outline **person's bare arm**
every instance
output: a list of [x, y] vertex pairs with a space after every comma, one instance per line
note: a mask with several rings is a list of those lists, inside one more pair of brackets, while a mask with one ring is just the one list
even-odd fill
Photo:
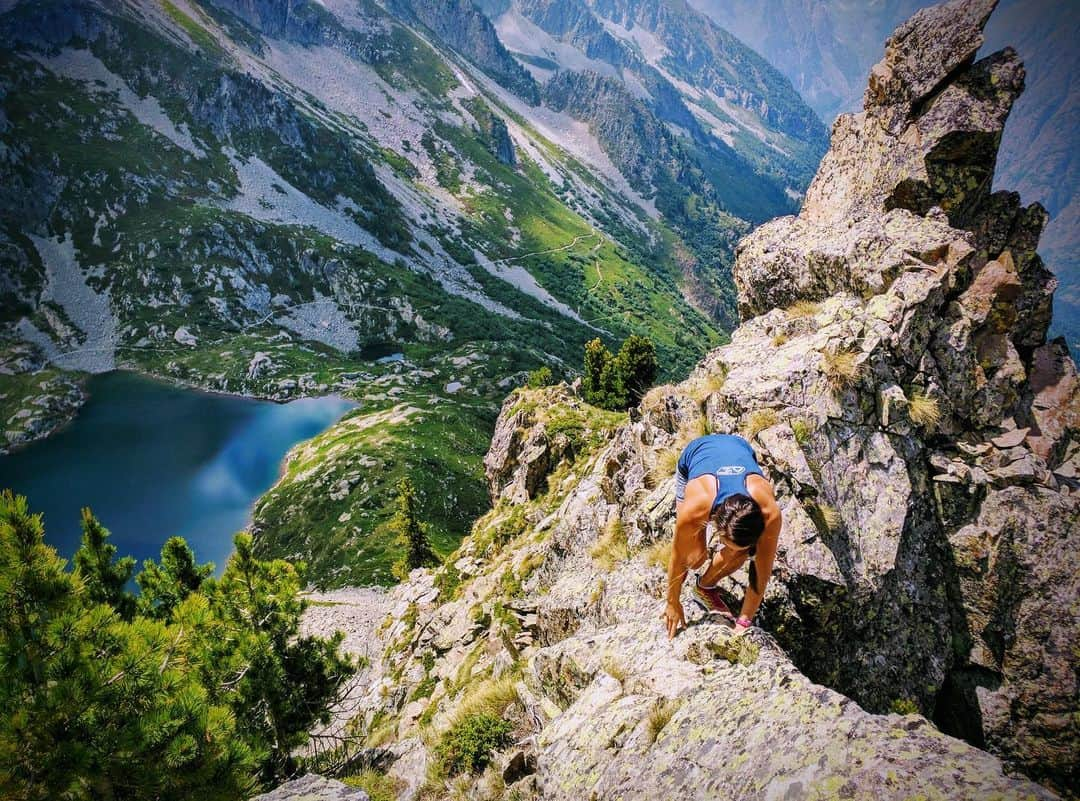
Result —
[[740, 619], [752, 620], [758, 611], [773, 569], [782, 521], [771, 483], [762, 478], [749, 483], [747, 488], [751, 496], [760, 507], [765, 521], [764, 531], [757, 544], [754, 558], [754, 571], [757, 582], [749, 582], [741, 609]]
[[675, 531], [668, 575], [667, 603], [664, 615], [670, 639], [674, 636], [680, 626], [685, 627], [685, 619], [680, 599], [682, 587], [689, 570], [699, 567], [707, 557], [705, 534], [711, 500], [710, 489], [703, 480], [696, 479], [688, 483], [684, 499], [677, 507]]

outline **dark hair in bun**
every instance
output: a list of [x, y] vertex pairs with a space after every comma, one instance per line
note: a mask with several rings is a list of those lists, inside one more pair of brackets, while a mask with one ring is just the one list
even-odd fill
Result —
[[731, 538], [739, 547], [754, 546], [764, 531], [764, 517], [758, 504], [749, 496], [742, 494], [734, 494], [725, 499], [714, 511], [713, 520], [718, 532]]

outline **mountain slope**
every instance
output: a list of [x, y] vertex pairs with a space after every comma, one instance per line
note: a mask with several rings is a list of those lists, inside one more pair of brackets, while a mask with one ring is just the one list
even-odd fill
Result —
[[491, 18], [505, 47], [529, 69], [539, 85], [544, 105], [586, 122], [599, 147], [642, 196], [654, 201], [661, 215], [681, 237], [680, 258], [687, 280], [685, 290], [695, 304], [727, 328], [736, 320], [729, 273], [734, 236], [745, 231], [736, 220], [758, 223], [795, 207], [825, 146], [825, 129], [781, 74], [751, 50], [684, 4], [671, 2], [587, 3], [580, 0], [529, 0], [517, 3], [485, 2], [480, 5]]
[[[681, 2], [632, 1], [526, 0], [522, 2], [485, 5], [504, 43], [543, 81], [558, 71], [591, 72], [623, 82], [629, 92], [643, 101], [694, 152], [694, 161], [710, 176], [728, 212], [758, 222], [791, 205], [785, 195], [799, 196], [825, 146], [825, 129], [780, 73], [730, 34]], [[725, 194], [727, 183], [746, 183], [746, 172], [756, 176], [763, 195], [756, 200]]]
[[[653, 219], [611, 165], [588, 169], [479, 87], [480, 70], [431, 44], [375, 6], [353, 6], [343, 18], [296, 3], [287, 19], [269, 13], [284, 4], [263, 4], [255, 22], [287, 38], [273, 38], [222, 6], [150, 2], [122, 4], [20, 3], [0, 17], [4, 40], [15, 44], [0, 57], [3, 86], [3, 271], [2, 391], [9, 443], [43, 434], [73, 411], [80, 372], [128, 367], [216, 390], [283, 399], [336, 390], [364, 402], [344, 426], [404, 403], [447, 406], [434, 451], [417, 452], [405, 416], [393, 416], [395, 431], [367, 457], [375, 482], [330, 501], [302, 493], [291, 512], [318, 522], [307, 534], [319, 542], [317, 582], [387, 581], [389, 555], [374, 531], [391, 509], [393, 481], [423, 461], [444, 462], [461, 492], [443, 494], [425, 486], [437, 540], [449, 550], [482, 506], [478, 461], [506, 382], [545, 362], [565, 373], [579, 365], [582, 343], [598, 335], [613, 345], [633, 330], [653, 337], [668, 369], [680, 370], [720, 336], [714, 325], [686, 302], [679, 287], [685, 280], [664, 222]], [[289, 553], [287, 525], [259, 526], [264, 553]], [[365, 525], [338, 522], [353, 510]]]
[[864, 88], [867, 71], [879, 56], [882, 42], [897, 25], [926, 3], [921, 0], [872, 0], [856, 3], [843, 0], [691, 0], [691, 4], [759, 52], [792, 81], [795, 87], [826, 124], [830, 124], [839, 113], [856, 109]]
[[[702, 58], [646, 68], [656, 101], [639, 106], [641, 127], [620, 138], [592, 104], [569, 104], [512, 55], [487, 17], [468, 3], [277, 0], [154, 0], [4, 3], [0, 31], [10, 46], [0, 57], [1, 227], [0, 408], [12, 446], [46, 434], [78, 407], [82, 372], [132, 368], [209, 389], [283, 399], [336, 391], [360, 401], [360, 408], [326, 435], [330, 456], [321, 473], [334, 487], [316, 492], [308, 470], [289, 472], [255, 510], [260, 553], [310, 559], [319, 584], [386, 581], [394, 552], [381, 535], [398, 476], [416, 473], [439, 546], [450, 551], [483, 505], [478, 463], [501, 396], [525, 371], [547, 363], [565, 377], [577, 371], [583, 342], [598, 336], [613, 347], [632, 332], [653, 338], [666, 376], [684, 372], [735, 319], [731, 267], [734, 240], [755, 220], [786, 207], [809, 178], [807, 155], [820, 146], [820, 126], [776, 72], [724, 33], [701, 38]], [[697, 120], [702, 103], [729, 103], [735, 132], [727, 143]], [[686, 37], [686, 9], [657, 19]], [[668, 147], [653, 154], [648, 131], [658, 131]], [[439, 413], [420, 424], [413, 410], [436, 408]], [[452, 475], [453, 492], [440, 491], [438, 474]], [[726, 73], [708, 66], [722, 49]], [[589, 75], [563, 73], [560, 81], [591, 81]], [[731, 75], [733, 65], [752, 67], [746, 78]], [[683, 120], [685, 133], [657, 115]], [[694, 113], [683, 98], [699, 94]], [[676, 85], [658, 73], [679, 72]]]

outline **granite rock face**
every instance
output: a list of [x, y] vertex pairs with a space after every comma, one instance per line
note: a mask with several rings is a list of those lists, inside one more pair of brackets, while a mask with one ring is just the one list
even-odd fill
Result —
[[[718, 407], [721, 396], [698, 378], [679, 387], [659, 388], [599, 445], [564, 450], [528, 492], [519, 470], [489, 470], [492, 497], [500, 499], [449, 564], [434, 575], [421, 569], [380, 601], [386, 622], [349, 636], [386, 644], [381, 660], [374, 660], [347, 728], [365, 735], [367, 746], [356, 758], [391, 760], [387, 773], [401, 784], [403, 799], [517, 797], [522, 799], [809, 798], [1051, 799], [1054, 793], [1020, 776], [1008, 776], [997, 756], [943, 733], [910, 708], [901, 713], [873, 715], [846, 696], [810, 680], [764, 627], [736, 638], [725, 623], [705, 617], [684, 597], [689, 627], [670, 642], [659, 619], [667, 579], [658, 546], [671, 539], [674, 481], [657, 469]], [[439, 748], [457, 721], [481, 708], [511, 722], [513, 731], [481, 773], [451, 776], [438, 773]], [[518, 431], [517, 439], [495, 437], [488, 465], [508, 465], [521, 442], [537, 443], [553, 412], [581, 404], [571, 389], [564, 386], [516, 393], [505, 405], [498, 429]], [[788, 562], [838, 587], [847, 580], [825, 544], [785, 541]], [[794, 438], [776, 426], [758, 436], [790, 451], [795, 475], [814, 480]], [[784, 536], [806, 538], [814, 526], [797, 499], [783, 498], [792, 522]], [[588, 443], [593, 432], [585, 425], [579, 440]], [[321, 614], [333, 616], [335, 607], [319, 607]]]
[[712, 428], [724, 431], [754, 415], [767, 424], [754, 442], [780, 490], [786, 525], [775, 596], [763, 615], [800, 666], [811, 676], [878, 710], [907, 698], [949, 730], [1000, 753], [1011, 765], [1060, 788], [1076, 787], [1080, 732], [1075, 719], [1080, 638], [1080, 498], [1077, 494], [1078, 412], [1076, 373], [1061, 341], [1046, 342], [1054, 280], [1034, 251], [1047, 214], [1037, 204], [1023, 209], [1015, 193], [990, 193], [997, 147], [1008, 111], [1023, 87], [1023, 68], [1009, 49], [972, 63], [993, 3], [960, 0], [920, 12], [896, 31], [870, 77], [863, 112], [838, 118], [831, 146], [799, 216], [774, 220], [743, 240], [735, 270], [744, 322], [730, 345], [709, 357], [702, 370], [727, 374], [725, 386], [710, 403]]

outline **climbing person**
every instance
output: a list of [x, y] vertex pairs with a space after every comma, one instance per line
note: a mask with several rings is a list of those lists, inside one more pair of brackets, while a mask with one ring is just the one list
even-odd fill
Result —
[[[714, 434], [696, 438], [684, 448], [676, 467], [676, 524], [668, 575], [667, 607], [662, 615], [670, 640], [686, 622], [680, 598], [685, 578], [692, 570], [705, 569], [693, 579], [692, 599], [706, 611], [734, 619], [735, 633], [740, 634], [750, 627], [761, 603], [775, 559], [781, 520], [772, 485], [764, 476], [748, 441], [736, 435]], [[735, 618], [719, 595], [717, 583], [744, 564], [750, 558], [749, 579], [739, 616]], [[706, 537], [711, 527], [713, 536]]]

